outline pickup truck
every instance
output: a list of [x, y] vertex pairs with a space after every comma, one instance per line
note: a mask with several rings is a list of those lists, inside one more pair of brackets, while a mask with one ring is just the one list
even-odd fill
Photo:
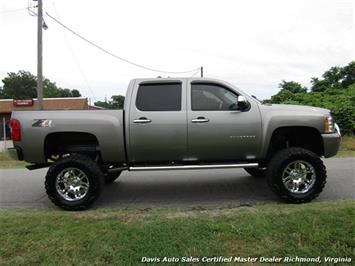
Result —
[[27, 168], [31, 170], [49, 166], [45, 181], [45, 189], [51, 201], [56, 205], [67, 210], [80, 210], [88, 208], [98, 197], [105, 184], [112, 183], [124, 170], [133, 171], [244, 168], [251, 176], [265, 177], [271, 189], [286, 201], [296, 203], [308, 202], [317, 197], [326, 183], [326, 170], [321, 158], [335, 156], [339, 148], [341, 137], [330, 110], [305, 106], [263, 104], [227, 82], [205, 78], [157, 78], [153, 79], [134, 79], [129, 83], [123, 110], [92, 110], [14, 111], [10, 123], [14, 148], [10, 151], [16, 158], [31, 163]]

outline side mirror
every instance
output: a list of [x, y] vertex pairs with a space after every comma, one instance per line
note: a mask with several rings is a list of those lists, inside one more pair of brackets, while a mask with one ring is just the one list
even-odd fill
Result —
[[244, 96], [238, 96], [237, 102], [238, 108], [241, 111], [245, 111], [249, 109], [250, 108], [250, 104], [246, 99]]

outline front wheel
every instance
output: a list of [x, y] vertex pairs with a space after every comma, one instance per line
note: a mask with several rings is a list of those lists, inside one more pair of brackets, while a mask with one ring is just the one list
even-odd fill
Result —
[[267, 177], [268, 184], [274, 192], [282, 198], [293, 203], [301, 203], [308, 202], [319, 196], [319, 195], [323, 189], [326, 182], [326, 169], [321, 159], [317, 155], [310, 151], [302, 148], [296, 148], [292, 148], [284, 149], [277, 153], [271, 161], [268, 168]]
[[61, 159], [55, 162], [48, 170], [45, 181], [45, 189], [50, 200], [56, 205], [65, 210], [83, 210], [88, 208], [99, 196], [103, 186], [104, 180], [103, 174], [98, 165], [88, 157], [82, 155], [75, 154]]

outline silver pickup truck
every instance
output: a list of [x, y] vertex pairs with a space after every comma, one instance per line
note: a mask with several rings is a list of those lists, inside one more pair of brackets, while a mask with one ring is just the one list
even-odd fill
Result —
[[224, 81], [204, 78], [158, 78], [156, 79], [134, 79], [129, 84], [123, 110], [33, 111], [14, 112], [10, 123], [14, 147], [10, 152], [19, 159], [32, 163], [27, 168], [31, 170], [43, 167], [49, 167], [45, 180], [45, 189], [52, 202], [62, 208], [69, 210], [81, 210], [89, 207], [98, 197], [105, 183], [112, 183], [124, 171], [238, 168], [243, 168], [252, 176], [265, 177], [272, 190], [285, 200], [295, 203], [307, 202], [318, 196], [326, 182], [326, 170], [320, 158], [335, 156], [339, 148], [341, 137], [330, 111], [325, 109], [303, 106], [262, 104], [239, 89]]

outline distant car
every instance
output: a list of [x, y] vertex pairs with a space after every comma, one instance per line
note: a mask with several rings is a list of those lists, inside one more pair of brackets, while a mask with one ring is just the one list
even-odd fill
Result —
[[45, 181], [45, 187], [48, 195], [54, 204], [68, 210], [79, 210], [87, 208], [97, 199], [103, 187], [104, 182], [111, 183], [124, 171], [199, 169], [244, 168], [250, 175], [260, 177], [267, 176], [268, 185], [282, 198], [293, 203], [309, 202], [320, 194], [326, 182], [326, 170], [320, 158], [335, 156], [339, 148], [341, 137], [334, 123], [332, 113], [325, 109], [303, 106], [263, 104], [226, 82], [204, 78], [159, 78], [157, 79], [134, 79], [129, 84], [123, 110], [49, 111], [13, 111], [11, 122], [11, 132], [15, 147], [11, 151], [18, 159], [33, 163], [27, 168], [34, 169], [50, 166]]

